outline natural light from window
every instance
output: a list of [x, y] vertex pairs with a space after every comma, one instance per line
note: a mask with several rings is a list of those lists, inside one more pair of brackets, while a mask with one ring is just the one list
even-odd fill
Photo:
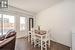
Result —
[[1, 34], [1, 13], [0, 15], [0, 36]]
[[25, 29], [25, 24], [26, 20], [25, 17], [20, 17], [20, 31], [24, 31]]
[[[11, 15], [7, 15], [3, 14], [1, 15], [0, 13], [0, 35], [5, 34], [11, 29], [15, 29], [15, 17]], [[2, 23], [2, 21], [3, 21], [3, 22]]]

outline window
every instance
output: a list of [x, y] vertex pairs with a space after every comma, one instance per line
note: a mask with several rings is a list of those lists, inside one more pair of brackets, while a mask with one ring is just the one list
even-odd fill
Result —
[[8, 15], [3, 14], [3, 31], [4, 29], [3, 34], [6, 34], [7, 31], [11, 29], [15, 29], [15, 23], [14, 16]]
[[1, 13], [0, 15], [0, 36], [1, 34]]
[[10, 15], [0, 14], [0, 35], [6, 34], [8, 30], [13, 29], [15, 29], [15, 17]]
[[20, 31], [24, 31], [25, 30], [25, 26], [26, 18], [24, 17], [20, 17]]

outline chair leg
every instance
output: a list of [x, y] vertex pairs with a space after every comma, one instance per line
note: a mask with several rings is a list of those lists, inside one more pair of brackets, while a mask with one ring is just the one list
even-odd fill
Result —
[[33, 44], [33, 39], [31, 37], [31, 44]]
[[47, 42], [45, 40], [45, 50], [47, 50]]
[[36, 40], [34, 40], [34, 48], [36, 45]]
[[43, 50], [43, 43], [41, 39], [41, 50]]
[[48, 47], [50, 47], [50, 40], [49, 39], [48, 44], [49, 42]]
[[28, 42], [30, 42], [30, 36], [28, 36]]

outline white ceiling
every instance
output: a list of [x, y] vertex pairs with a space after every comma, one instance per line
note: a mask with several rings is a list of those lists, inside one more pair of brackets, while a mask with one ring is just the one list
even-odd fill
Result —
[[62, 1], [63, 0], [9, 0], [9, 5], [22, 9], [33, 13], [37, 13], [52, 6]]

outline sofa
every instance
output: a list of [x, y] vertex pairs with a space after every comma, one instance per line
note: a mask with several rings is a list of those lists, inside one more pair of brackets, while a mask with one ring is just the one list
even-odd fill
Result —
[[12, 32], [8, 32], [6, 35], [0, 36], [0, 50], [15, 50], [15, 46], [16, 36], [16, 32], [14, 31], [10, 31]]

